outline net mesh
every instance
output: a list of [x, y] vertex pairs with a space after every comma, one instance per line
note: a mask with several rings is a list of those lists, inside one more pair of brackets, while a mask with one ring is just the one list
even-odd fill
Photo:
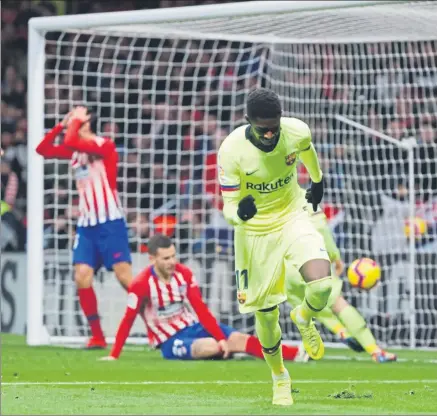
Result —
[[[430, 35], [434, 37], [435, 27], [437, 23], [436, 6], [432, 1], [379, 2], [380, 4], [361, 5], [357, 4], [352, 7], [345, 7], [327, 8], [321, 3], [318, 9], [311, 5], [309, 10], [302, 9], [294, 11], [279, 13], [275, 13], [275, 7], [271, 7], [271, 14], [267, 13], [262, 16], [252, 13], [248, 8], [247, 15], [239, 16], [210, 18], [204, 17], [200, 19], [182, 20], [137, 25], [117, 25], [110, 28], [111, 32], [147, 33], [152, 34], [157, 31], [169, 34], [184, 34], [190, 37], [200, 34], [204, 37], [242, 40], [249, 37], [258, 42], [288, 43], [293, 42], [320, 43], [330, 42], [337, 43], [343, 43], [369, 41], [396, 41], [400, 38], [414, 40], [429, 40]], [[105, 30], [99, 27], [94, 30]]]
[[[431, 31], [433, 3], [415, 2], [406, 15], [402, 5], [392, 9], [367, 7], [357, 20], [351, 18], [352, 8], [325, 14], [322, 26], [318, 13], [302, 12], [302, 26], [289, 23], [293, 16], [269, 16], [274, 20], [273, 35], [283, 38], [277, 42], [235, 40], [248, 34], [262, 35], [268, 29], [259, 15], [237, 19], [210, 19], [178, 25], [178, 30], [197, 30], [189, 35], [160, 35], [172, 24], [160, 25], [160, 33], [153, 33], [152, 27], [104, 29], [98, 31], [50, 33], [46, 35], [45, 128], [52, 128], [73, 105], [85, 104], [98, 114], [98, 133], [114, 139], [120, 155], [119, 176], [120, 197], [126, 211], [135, 271], [147, 265], [145, 250], [148, 236], [163, 231], [174, 237], [182, 261], [193, 267], [209, 305], [220, 321], [246, 331], [254, 331], [253, 317], [239, 314], [235, 298], [232, 234], [221, 213], [222, 203], [216, 178], [216, 152], [221, 142], [231, 130], [244, 122], [244, 102], [250, 90], [258, 86], [272, 87], [281, 97], [285, 115], [299, 117], [310, 125], [328, 183], [324, 207], [346, 263], [363, 256], [375, 258], [383, 268], [382, 283], [369, 293], [362, 293], [344, 284], [345, 297], [360, 308], [381, 344], [408, 345], [411, 316], [415, 313], [417, 345], [434, 346], [437, 338], [437, 221], [436, 134], [437, 50], [434, 26]], [[79, 308], [73, 281], [70, 254], [77, 215], [77, 197], [67, 162], [45, 161], [45, 272], [44, 305], [45, 323], [51, 335], [76, 337], [87, 335], [87, 324]], [[408, 280], [409, 245], [404, 226], [408, 214], [408, 172], [406, 153], [396, 146], [343, 124], [335, 118], [338, 113], [400, 140], [413, 135], [419, 142], [415, 155], [415, 179], [416, 215], [427, 222], [426, 232], [422, 233], [418, 225], [415, 311], [411, 310]], [[107, 273], [99, 273], [96, 283], [102, 326], [108, 336], [114, 335], [125, 306], [125, 295], [114, 278]], [[407, 16], [411, 27], [425, 39], [412, 41], [404, 30], [397, 40], [347, 41], [361, 27], [371, 24], [387, 33], [387, 27], [400, 28]], [[300, 339], [287, 318], [289, 306], [283, 305], [281, 318], [286, 339]], [[293, 37], [305, 29], [313, 42], [286, 42], [291, 26]], [[301, 165], [298, 176], [302, 186], [308, 186], [309, 177]], [[342, 43], [319, 38], [322, 32], [340, 37]], [[217, 32], [230, 39], [215, 40], [201, 34]], [[143, 322], [137, 322], [133, 334], [144, 335]], [[336, 339], [326, 332], [325, 339]]]

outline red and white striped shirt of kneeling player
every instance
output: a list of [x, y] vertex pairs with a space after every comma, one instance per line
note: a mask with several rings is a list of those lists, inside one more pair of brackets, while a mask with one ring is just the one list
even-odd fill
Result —
[[79, 130], [83, 122], [73, 118], [67, 128], [63, 142], [59, 144], [54, 143], [56, 138], [63, 130], [64, 126], [60, 123], [48, 132], [35, 150], [45, 158], [66, 159], [71, 160], [71, 166], [74, 174], [79, 195], [79, 204], [80, 216], [76, 225], [86, 227], [124, 218], [124, 214], [117, 190], [117, 174], [118, 154], [114, 142], [108, 138], [96, 136], [92, 139], [83, 139], [79, 137]]
[[117, 331], [115, 343], [111, 352], [112, 357], [118, 358], [129, 334], [131, 328], [138, 313], [143, 313], [145, 320], [150, 345], [158, 346], [180, 331], [187, 327], [199, 322], [208, 333], [218, 341], [226, 338], [216, 320], [204, 302], [199, 288], [191, 270], [182, 264], [177, 264], [174, 272], [169, 282], [164, 282], [156, 275], [152, 265], [141, 272], [131, 283], [128, 290], [128, 304], [124, 315]]

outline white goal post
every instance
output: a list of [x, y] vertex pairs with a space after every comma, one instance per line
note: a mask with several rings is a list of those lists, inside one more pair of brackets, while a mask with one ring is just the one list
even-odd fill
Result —
[[[338, 114], [335, 118], [341, 122], [360, 130], [367, 134], [383, 140], [392, 144], [398, 148], [404, 150], [407, 154], [408, 165], [407, 169], [408, 183], [408, 189], [415, 189], [414, 179], [415, 177], [414, 168], [414, 154], [417, 144], [417, 140], [413, 137], [400, 141], [378, 131], [370, 128]], [[416, 246], [416, 231], [414, 227], [409, 227], [407, 234], [409, 238], [408, 255], [408, 270], [406, 275], [409, 292], [409, 310], [414, 312], [410, 314], [409, 331], [409, 344], [412, 349], [416, 343], [416, 316], [415, 312], [416, 308], [415, 304], [416, 298]], [[414, 224], [416, 213], [416, 207], [415, 194], [411, 191], [408, 196], [408, 220]]]
[[[369, 293], [360, 293], [344, 283], [345, 296], [364, 313], [381, 344], [411, 347], [437, 347], [437, 226], [437, 201], [433, 146], [430, 130], [436, 130], [437, 52], [437, 3], [430, 1], [257, 1], [249, 2], [96, 14], [32, 18], [29, 22], [28, 72], [28, 250], [27, 341], [29, 345], [83, 341], [88, 329], [78, 310], [70, 264], [74, 202], [76, 196], [66, 163], [59, 161], [45, 161], [34, 152], [46, 129], [61, 119], [71, 105], [86, 104], [99, 114], [99, 133], [112, 135], [120, 152], [120, 194], [133, 230], [134, 270], [146, 265], [145, 255], [138, 252], [146, 237], [139, 231], [145, 223], [151, 232], [157, 229], [157, 220], [166, 214], [177, 218], [174, 237], [186, 261], [195, 267], [209, 306], [221, 320], [242, 330], [253, 331], [253, 318], [239, 316], [234, 298], [232, 230], [224, 224], [213, 181], [205, 169], [224, 135], [244, 120], [244, 99], [254, 86], [266, 86], [278, 92], [286, 115], [302, 118], [310, 125], [329, 184], [325, 203], [336, 238], [347, 264], [357, 257], [373, 257], [383, 266], [383, 282]], [[112, 278], [100, 275], [96, 283], [102, 324], [110, 341], [125, 307], [123, 293]], [[288, 307], [283, 306], [282, 319], [285, 339], [299, 339], [287, 316]], [[429, 225], [423, 232], [411, 227], [408, 236], [404, 230], [405, 220], [415, 221], [419, 217]], [[302, 186], [308, 185], [304, 170], [299, 169]], [[419, 146], [409, 145], [417, 139]], [[325, 338], [335, 341], [327, 332]]]

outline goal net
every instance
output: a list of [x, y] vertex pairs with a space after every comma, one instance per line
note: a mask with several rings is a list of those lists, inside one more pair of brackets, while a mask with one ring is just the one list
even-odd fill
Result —
[[[85, 104], [98, 115], [97, 133], [113, 138], [120, 155], [119, 192], [127, 216], [135, 272], [148, 265], [147, 240], [152, 233], [163, 232], [174, 238], [181, 260], [193, 268], [210, 307], [220, 321], [247, 332], [254, 330], [254, 317], [238, 314], [234, 274], [232, 232], [221, 214], [222, 203], [216, 177], [216, 152], [221, 142], [232, 129], [244, 123], [245, 99], [252, 88], [265, 86], [279, 93], [286, 116], [299, 117], [310, 125], [328, 185], [323, 205], [346, 265], [361, 257], [373, 257], [382, 266], [382, 283], [367, 294], [344, 284], [344, 296], [364, 314], [381, 345], [437, 346], [437, 179], [436, 172], [437, 144], [437, 6], [435, 2], [254, 2], [160, 10], [34, 19], [30, 22], [29, 95], [30, 138], [29, 169], [29, 206], [29, 343], [81, 341], [88, 334], [87, 323], [80, 309], [72, 276], [71, 251], [77, 214], [77, 196], [67, 161], [43, 161], [33, 152], [44, 131], [58, 123], [72, 106]], [[125, 307], [125, 294], [113, 275], [102, 270], [94, 280], [104, 332], [109, 338], [114, 336]], [[288, 317], [289, 306], [282, 305], [284, 339], [300, 340]], [[132, 339], [144, 340], [144, 323], [137, 319]], [[307, 187], [310, 181], [303, 166], [298, 166], [300, 185]], [[418, 142], [413, 151], [405, 148], [405, 139], [413, 137]], [[414, 240], [404, 225], [414, 217]], [[324, 339], [336, 341], [336, 337], [325, 331]], [[408, 155], [414, 156], [413, 164], [408, 164]]]

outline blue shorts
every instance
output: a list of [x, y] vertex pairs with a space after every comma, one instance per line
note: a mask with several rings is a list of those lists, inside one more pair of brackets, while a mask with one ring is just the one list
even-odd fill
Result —
[[73, 248], [73, 264], [87, 264], [96, 271], [104, 265], [108, 271], [112, 271], [113, 265], [122, 262], [126, 262], [131, 263], [131, 257], [128, 238], [128, 230], [124, 219], [118, 219], [93, 226], [85, 227], [77, 227], [77, 231]]
[[[192, 360], [191, 351], [191, 346], [197, 339], [204, 338], [211, 338], [211, 335], [202, 327], [200, 323], [196, 323], [180, 331], [161, 344], [160, 347], [163, 358], [168, 359], [188, 360]], [[225, 335], [226, 339], [230, 336], [231, 333], [236, 332], [236, 330], [228, 326], [222, 324], [218, 324]]]

